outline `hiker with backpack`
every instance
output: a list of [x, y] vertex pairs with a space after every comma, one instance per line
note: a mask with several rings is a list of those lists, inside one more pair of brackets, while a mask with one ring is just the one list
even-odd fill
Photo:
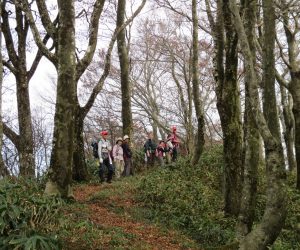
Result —
[[123, 141], [121, 137], [120, 137], [116, 139], [116, 143], [113, 147], [112, 152], [112, 158], [114, 163], [115, 171], [115, 176], [118, 180], [120, 178], [122, 173], [123, 173], [124, 169], [124, 164], [123, 149], [122, 145]]
[[145, 158], [147, 166], [149, 166], [153, 167], [155, 163], [155, 154], [157, 146], [155, 142], [153, 140], [153, 133], [151, 132], [148, 133], [148, 138], [144, 145]]
[[123, 175], [125, 176], [129, 176], [134, 174], [132, 163], [132, 150], [131, 152], [129, 141], [130, 143], [130, 137], [127, 135], [125, 135], [123, 139], [123, 144], [122, 144], [124, 159], [125, 165]]
[[104, 130], [100, 134], [102, 138], [99, 142], [98, 145], [98, 155], [100, 164], [99, 171], [99, 175], [101, 183], [102, 183], [105, 181], [104, 174], [106, 168], [108, 170], [107, 181], [109, 183], [111, 183], [114, 172], [114, 168], [112, 164], [112, 160], [111, 158], [110, 151], [112, 150], [110, 142], [107, 139], [108, 132]]

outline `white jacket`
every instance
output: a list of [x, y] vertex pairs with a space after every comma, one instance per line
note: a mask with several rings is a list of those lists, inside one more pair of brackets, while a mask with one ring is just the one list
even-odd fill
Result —
[[[112, 163], [112, 161], [110, 155], [110, 151], [112, 150], [110, 142], [107, 140], [101, 139], [98, 144], [98, 151], [99, 159], [103, 159], [102, 160], [108, 156], [109, 157], [109, 161], [111, 165]], [[105, 155], [106, 157], [104, 157]]]

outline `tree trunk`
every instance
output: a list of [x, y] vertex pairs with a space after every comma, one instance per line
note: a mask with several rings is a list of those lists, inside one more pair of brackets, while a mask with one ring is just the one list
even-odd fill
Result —
[[[18, 47], [18, 62], [16, 79], [17, 99], [18, 110], [19, 132], [19, 150], [20, 172], [21, 176], [31, 177], [35, 177], [35, 167], [33, 135], [31, 116], [30, 104], [29, 89], [29, 81], [27, 76], [26, 47], [26, 40], [28, 28], [28, 24], [24, 16], [21, 12], [20, 8], [16, 7], [17, 19]], [[24, 28], [22, 22], [22, 21], [26, 22]]]
[[[246, 33], [239, 12], [238, 6], [235, 0], [229, 0], [230, 8], [234, 18], [234, 24], [239, 37], [242, 52], [244, 57], [245, 69], [249, 77], [249, 89], [251, 109], [257, 126], [265, 144], [266, 151], [268, 151], [266, 161], [268, 173], [267, 174], [267, 198], [265, 210], [262, 220], [255, 228], [240, 241], [239, 249], [247, 250], [258, 249], [265, 249], [275, 241], [280, 232], [286, 217], [286, 193], [285, 182], [286, 176], [282, 146], [280, 140], [274, 136], [277, 132], [273, 135], [268, 127], [269, 122], [267, 122], [255, 102], [255, 94], [257, 90], [258, 82], [255, 70], [254, 62]], [[265, 10], [264, 8], [265, 13], [274, 14], [274, 9], [272, 5], [272, 1], [266, 0]], [[270, 23], [265, 23], [265, 27], [269, 27]], [[276, 105], [272, 107], [276, 110]], [[273, 62], [271, 58], [269, 62]]]
[[46, 185], [45, 193], [52, 195], [60, 195], [65, 198], [72, 196], [71, 184], [72, 178], [73, 149], [74, 127], [74, 110], [76, 93], [75, 68], [75, 21], [74, 0], [58, 0], [59, 19], [58, 34], [58, 49], [57, 53], [58, 59], [58, 73], [57, 92], [56, 107], [54, 121], [53, 147], [51, 157], [51, 164], [49, 172], [49, 179]]
[[[126, 31], [125, 28], [118, 34], [117, 39], [118, 51], [121, 73], [121, 81], [122, 103], [122, 114], [123, 130], [123, 134], [126, 135], [132, 136], [132, 123], [131, 100], [131, 84], [129, 78], [129, 65], [128, 54], [125, 37]], [[117, 26], [120, 27], [124, 24], [124, 22], [126, 11], [126, 1], [118, 0], [117, 15]]]
[[[215, 43], [217, 48], [216, 57], [214, 60], [215, 64], [215, 77], [217, 84], [216, 90], [217, 100], [217, 106], [220, 117], [223, 134], [223, 147], [225, 167], [224, 168], [225, 185], [224, 196], [225, 205], [224, 210], [227, 215], [233, 215], [237, 216], [239, 212], [242, 186], [243, 166], [242, 158], [243, 152], [243, 147], [240, 102], [239, 93], [239, 88], [237, 80], [237, 65], [238, 61], [237, 52], [237, 45], [238, 41], [236, 32], [232, 26], [232, 21], [231, 14], [228, 8], [228, 0], [223, 1], [218, 1], [217, 19], [214, 34]], [[224, 48], [225, 50], [225, 71], [224, 68]], [[225, 28], [226, 39], [224, 39], [224, 30]]]
[[191, 85], [189, 81], [186, 82], [187, 86], [188, 100], [188, 106], [187, 104], [188, 109], [187, 122], [187, 129], [186, 127], [187, 135], [187, 140], [188, 150], [188, 154], [192, 154], [193, 147], [195, 143], [195, 138], [193, 124], [193, 112], [192, 108], [193, 104], [192, 98], [193, 94], [192, 93], [192, 89]]
[[[245, 81], [245, 102], [244, 125], [244, 148], [245, 152], [244, 163], [244, 179], [242, 192], [241, 205], [237, 226], [237, 237], [239, 238], [245, 236], [251, 231], [255, 215], [256, 199], [258, 176], [258, 168], [260, 161], [261, 151], [260, 153], [261, 146], [259, 132], [256, 126], [254, 117], [251, 110], [249, 84], [251, 77], [246, 72]], [[244, 18], [245, 28], [252, 54], [253, 59], [255, 64], [256, 49], [255, 51], [255, 31], [257, 8], [257, 1], [245, 0], [243, 8], [245, 11]], [[259, 104], [259, 98], [257, 90], [254, 97], [255, 103]]]
[[[264, 23], [269, 25], [265, 26], [264, 25], [263, 44], [262, 48], [263, 52], [262, 58], [263, 64], [263, 112], [269, 129], [272, 135], [280, 140], [280, 132], [278, 115], [277, 108], [273, 108], [277, 106], [275, 92], [275, 59], [274, 55], [275, 39], [275, 33], [276, 35], [275, 26], [275, 12], [268, 11], [273, 8], [273, 4], [271, 0], [263, 0], [263, 19]], [[266, 158], [268, 153], [266, 150]]]
[[20, 171], [20, 176], [31, 177], [35, 177], [35, 165], [33, 145], [33, 134], [31, 118], [30, 102], [29, 93], [28, 83], [26, 75], [26, 71], [25, 73], [23, 66], [19, 71], [17, 78], [17, 100], [18, 110], [19, 132], [19, 142], [18, 149], [19, 153]]
[[[300, 189], [300, 69], [298, 57], [299, 48], [299, 44], [296, 40], [297, 28], [291, 21], [288, 10], [289, 3], [285, 0], [281, 0], [280, 2], [282, 5], [282, 12], [285, 33], [286, 35], [288, 47], [289, 65], [290, 74], [291, 80], [289, 86], [289, 90], [293, 98], [293, 106], [292, 110], [294, 115], [295, 123], [295, 147], [297, 167], [297, 181], [296, 185], [297, 189]], [[292, 31], [292, 27], [295, 27], [294, 32]], [[296, 17], [295, 22], [299, 21]]]
[[[2, 150], [3, 132], [2, 113], [2, 92], [3, 76], [3, 72], [2, 53], [2, 33], [1, 24], [0, 26], [0, 177], [3, 177], [9, 175], [9, 172], [4, 163], [2, 156]], [[0, 7], [0, 17], [2, 13], [1, 8]]]
[[[29, 81], [36, 68], [32, 71], [30, 77], [27, 71], [26, 49], [27, 47], [27, 37], [29, 25], [28, 21], [21, 9], [17, 4], [15, 5], [16, 19], [16, 29], [18, 39], [17, 40], [17, 51], [13, 45], [11, 29], [10, 28], [9, 15], [6, 9], [6, 0], [1, 3], [3, 21], [2, 25], [3, 29], [3, 34], [6, 42], [6, 46], [9, 58], [7, 65], [10, 71], [14, 74], [16, 81], [16, 88], [18, 116], [19, 135], [15, 134], [18, 140], [12, 140], [12, 143], [19, 142], [15, 145], [18, 151], [19, 155], [20, 175], [26, 177], [35, 177], [35, 164], [34, 147], [32, 126], [30, 105], [29, 92]], [[34, 63], [38, 64], [40, 57], [35, 59]], [[11, 139], [9, 134], [6, 135]]]
[[295, 123], [295, 150], [296, 154], [297, 170], [297, 181], [296, 186], [300, 191], [300, 70], [297, 72], [291, 72], [291, 78], [290, 91], [293, 98], [293, 108], [292, 110], [294, 115]]
[[175, 83], [177, 87], [179, 96], [180, 104], [182, 108], [184, 126], [186, 133], [185, 144], [186, 150], [188, 154], [192, 154], [193, 149], [195, 144], [194, 139], [192, 119], [192, 115], [193, 111], [192, 109], [193, 103], [192, 97], [193, 97], [191, 84], [190, 73], [190, 71], [189, 73], [191, 66], [189, 62], [189, 67], [184, 67], [184, 71], [183, 73], [185, 77], [185, 82], [187, 90], [187, 98], [185, 98], [184, 93], [184, 91], [177, 76], [176, 77], [175, 66], [175, 58], [173, 52], [172, 53], [172, 76]]
[[75, 121], [74, 142], [73, 163], [73, 170], [72, 174], [73, 176], [73, 180], [80, 182], [80, 181], [84, 181], [88, 180], [88, 174], [87, 167], [85, 159], [84, 140], [83, 136], [84, 120], [80, 114], [80, 107], [76, 105], [75, 112]]
[[280, 86], [281, 97], [282, 109], [282, 121], [283, 133], [286, 146], [288, 164], [290, 172], [291, 171], [295, 169], [296, 169], [296, 161], [294, 151], [295, 139], [294, 124], [295, 124], [294, 120], [294, 116], [292, 112], [292, 102], [290, 94], [287, 95], [287, 90], [282, 86]]
[[192, 76], [193, 94], [193, 98], [195, 107], [197, 122], [197, 130], [194, 151], [192, 162], [193, 164], [197, 164], [199, 162], [201, 155], [203, 151], [205, 141], [204, 136], [204, 131], [205, 127], [204, 120], [204, 113], [203, 106], [200, 95], [199, 84], [199, 77], [198, 72], [199, 68], [198, 67], [199, 63], [198, 52], [199, 54], [198, 47], [198, 23], [197, 4], [197, 0], [192, 0], [192, 14], [193, 28], [192, 51]]
[[156, 143], [158, 140], [158, 127], [156, 121], [152, 121], [152, 127], [153, 139]]

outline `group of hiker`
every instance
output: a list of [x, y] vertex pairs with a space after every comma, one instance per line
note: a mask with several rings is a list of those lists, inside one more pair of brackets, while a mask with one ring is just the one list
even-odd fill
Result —
[[[112, 146], [110, 142], [107, 138], [109, 133], [105, 130], [100, 132], [101, 138], [98, 142], [92, 142], [93, 154], [95, 158], [99, 159], [99, 174], [101, 184], [105, 181], [105, 172], [107, 172], [107, 176], [106, 181], [110, 184], [112, 180], [114, 174], [117, 179], [123, 176], [128, 176], [133, 175], [132, 156], [132, 151], [130, 147], [130, 138], [127, 134], [123, 138], [121, 137], [117, 138], [115, 145]], [[157, 158], [160, 165], [163, 166], [167, 163], [171, 163], [172, 161], [176, 161], [179, 144], [176, 132], [176, 128], [174, 125], [171, 129], [172, 132], [167, 136], [166, 140], [159, 140], [158, 146], [153, 139], [153, 133], [149, 131], [147, 140], [144, 145], [145, 162], [147, 166], [154, 166]]]
[[171, 129], [172, 133], [168, 134], [166, 140], [161, 139], [158, 144], [157, 146], [153, 139], [153, 133], [148, 133], [148, 138], [144, 146], [145, 157], [145, 161], [147, 165], [152, 166], [155, 164], [155, 160], [158, 159], [160, 166], [164, 166], [166, 162], [167, 163], [170, 163], [176, 161], [177, 157], [178, 149], [179, 145], [179, 141], [177, 137], [176, 131], [176, 127], [174, 126], [173, 125], [172, 130]]
[[132, 162], [132, 152], [130, 148], [129, 141], [130, 139], [128, 135], [126, 135], [122, 138], [120, 137], [116, 139], [116, 144], [112, 147], [110, 142], [107, 138], [109, 133], [105, 130], [100, 132], [101, 138], [98, 143], [93, 141], [92, 145], [93, 149], [93, 154], [95, 158], [99, 159], [99, 177], [102, 184], [105, 180], [105, 170], [107, 170], [107, 182], [111, 183], [113, 175], [115, 174], [116, 178], [120, 178], [122, 176], [126, 176], [133, 175]]

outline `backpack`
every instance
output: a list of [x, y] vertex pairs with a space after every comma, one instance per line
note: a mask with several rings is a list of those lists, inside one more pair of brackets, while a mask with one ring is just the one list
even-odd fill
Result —
[[93, 156], [98, 159], [99, 158], [98, 151], [98, 143], [97, 142], [93, 142], [91, 145], [93, 149]]

